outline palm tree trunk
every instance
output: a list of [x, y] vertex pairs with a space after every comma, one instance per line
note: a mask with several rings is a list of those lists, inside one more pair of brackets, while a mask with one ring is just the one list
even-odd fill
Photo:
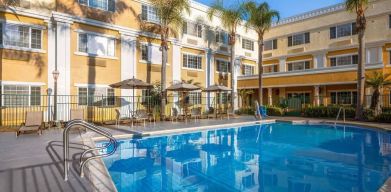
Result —
[[162, 42], [162, 58], [161, 75], [161, 85], [162, 95], [161, 104], [161, 108], [160, 115], [161, 113], [161, 118], [165, 118], [165, 114], [166, 98], [166, 73], [167, 55], [167, 50], [168, 50], [166, 38], [165, 40], [163, 37]]
[[259, 86], [258, 91], [258, 99], [259, 105], [263, 105], [263, 90], [262, 86], [263, 82], [262, 78], [263, 74], [263, 43], [264, 45], [263, 39], [263, 35], [259, 35], [258, 48], [258, 82]]
[[235, 68], [235, 42], [231, 43], [231, 48], [230, 46], [231, 52], [231, 70], [231, 104], [232, 112], [234, 112], [235, 108], [235, 96], [236, 98], [235, 91], [235, 85], [236, 83], [234, 78], [235, 76], [236, 71]]
[[364, 29], [362, 29], [358, 31], [359, 45], [358, 55], [359, 61], [358, 60], [357, 80], [357, 99], [356, 114], [355, 119], [360, 120], [362, 119], [362, 115], [364, 102], [365, 92], [365, 52], [364, 37], [364, 33], [365, 33]]

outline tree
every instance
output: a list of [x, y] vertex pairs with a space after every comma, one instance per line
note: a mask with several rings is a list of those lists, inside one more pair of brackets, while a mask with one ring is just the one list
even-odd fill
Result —
[[359, 120], [362, 119], [364, 102], [365, 92], [365, 48], [364, 41], [366, 26], [366, 21], [365, 12], [368, 6], [368, 0], [345, 0], [346, 10], [356, 13], [356, 31], [358, 34], [358, 40], [359, 44], [358, 57], [357, 82], [357, 99], [356, 112], [355, 119]]
[[241, 89], [239, 92], [239, 94], [243, 103], [243, 107], [248, 107], [247, 99], [249, 95], [253, 94], [255, 92], [251, 89]]
[[212, 22], [214, 15], [218, 15], [221, 21], [222, 26], [228, 31], [230, 51], [231, 53], [230, 61], [231, 73], [231, 107], [233, 112], [234, 110], [236, 92], [235, 88], [236, 83], [234, 79], [236, 71], [235, 70], [235, 48], [236, 40], [237, 28], [241, 23], [245, 17], [246, 13], [243, 4], [229, 8], [226, 8], [221, 5], [223, 4], [218, 2], [220, 1], [216, 1], [210, 8], [208, 11], [208, 17]]
[[381, 91], [384, 86], [391, 85], [391, 79], [389, 79], [391, 76], [391, 74], [383, 74], [383, 72], [374, 71], [371, 77], [367, 77], [366, 80], [366, 85], [373, 88], [374, 90], [371, 100], [371, 103], [370, 108], [374, 110], [374, 114], [375, 116], [379, 115], [382, 111], [379, 100], [380, 99]]
[[161, 75], [161, 88], [162, 92], [161, 107], [161, 117], [164, 118], [165, 117], [166, 93], [166, 69], [168, 57], [169, 39], [172, 36], [177, 36], [184, 22], [183, 13], [185, 10], [190, 15], [190, 4], [189, 0], [150, 0], [151, 5], [156, 9], [156, 14], [160, 21], [159, 23], [151, 23], [145, 22], [141, 25], [143, 31], [151, 32], [159, 35], [160, 36], [162, 56]]
[[270, 29], [273, 21], [280, 19], [280, 15], [278, 11], [272, 10], [270, 9], [269, 4], [265, 2], [258, 5], [255, 2], [251, 1], [245, 4], [245, 8], [248, 13], [248, 20], [246, 23], [246, 29], [250, 28], [254, 29], [258, 36], [258, 80], [259, 88], [258, 101], [261, 106], [263, 103], [262, 95], [263, 96], [262, 86], [263, 64], [262, 65], [263, 60], [264, 40], [264, 36], [266, 32]]

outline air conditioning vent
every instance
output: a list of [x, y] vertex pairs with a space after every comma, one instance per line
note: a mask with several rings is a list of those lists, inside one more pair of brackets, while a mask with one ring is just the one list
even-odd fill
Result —
[[187, 71], [187, 75], [190, 77], [198, 77], [198, 73], [194, 71]]
[[198, 45], [198, 41], [193, 39], [189, 39], [188, 37], [187, 42], [188, 44], [197, 45]]
[[330, 47], [336, 47], [350, 45], [353, 43], [352, 40], [353, 39], [347, 39], [349, 40], [344, 40], [335, 42], [330, 44]]
[[288, 50], [288, 54], [301, 53], [305, 51], [304, 47], [300, 48], [299, 48]]
[[266, 53], [268, 54], [263, 54], [263, 57], [266, 58], [272, 57], [272, 53]]
[[228, 47], [224, 46], [221, 46], [219, 47], [220, 51], [227, 52], [228, 52]]
[[246, 52], [245, 51], [245, 56], [248, 57], [252, 57], [252, 53]]

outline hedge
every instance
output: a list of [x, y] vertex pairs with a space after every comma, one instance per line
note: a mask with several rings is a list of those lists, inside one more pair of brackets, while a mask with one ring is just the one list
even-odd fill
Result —
[[[305, 109], [304, 110], [304, 116], [309, 117], [320, 117], [335, 118], [337, 115], [340, 108], [340, 106], [319, 106], [317, 107], [309, 107]], [[345, 111], [345, 117], [348, 118], [354, 118], [355, 114], [355, 109], [352, 107], [344, 107]]]
[[375, 118], [376, 121], [380, 122], [391, 123], [391, 112], [386, 112], [388, 113], [383, 113], [379, 115], [376, 117]]
[[284, 110], [282, 108], [274, 106], [267, 106], [267, 115], [272, 116], [283, 116], [284, 114]]

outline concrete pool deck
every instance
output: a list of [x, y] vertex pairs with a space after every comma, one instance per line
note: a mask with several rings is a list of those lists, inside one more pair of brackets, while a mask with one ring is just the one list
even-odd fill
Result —
[[[87, 148], [95, 145], [93, 139], [97, 137], [96, 133], [90, 132], [85, 133], [77, 131], [72, 132], [71, 137], [71, 146], [70, 155], [72, 158], [70, 173], [68, 182], [64, 182], [63, 177], [62, 146], [62, 129], [51, 129], [43, 131], [43, 135], [39, 136], [35, 134], [25, 135], [15, 138], [15, 133], [0, 133], [0, 185], [1, 191], [19, 192], [34, 191], [115, 191], [111, 178], [107, 173], [106, 169], [101, 160], [94, 160], [89, 164], [85, 179], [78, 176], [78, 161], [81, 153]], [[218, 120], [203, 120], [183, 122], [161, 122], [154, 124], [149, 122], [145, 127], [141, 124], [131, 128], [130, 126], [121, 126], [117, 129], [116, 126], [108, 126], [107, 130], [111, 132], [114, 136], [123, 137], [128, 137], [134, 134], [144, 134], [148, 135], [154, 133], [166, 134], [175, 132], [190, 131], [202, 127], [209, 129], [218, 126], [223, 126], [229, 124], [255, 123], [254, 117], [250, 116], [242, 116], [238, 118]], [[327, 119], [328, 120], [291, 117], [272, 117], [270, 118], [285, 121], [299, 121], [303, 122], [310, 121], [317, 122], [315, 121], [333, 122], [333, 120]], [[391, 130], [390, 124], [363, 124], [360, 122], [347, 122], [350, 124], [381, 128]], [[382, 188], [383, 191], [391, 191], [391, 177]]]

